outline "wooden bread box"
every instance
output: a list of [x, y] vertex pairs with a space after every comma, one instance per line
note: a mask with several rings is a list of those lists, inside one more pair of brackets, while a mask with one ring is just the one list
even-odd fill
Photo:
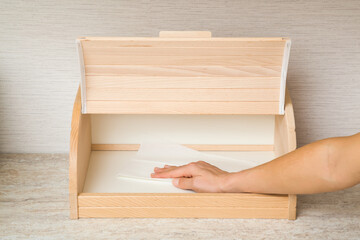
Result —
[[141, 141], [164, 139], [178, 142], [196, 150], [203, 151], [249, 159], [268, 161], [296, 149], [296, 135], [293, 109], [289, 94], [286, 90], [286, 78], [290, 47], [290, 40], [286, 38], [212, 38], [210, 32], [160, 32], [160, 37], [82, 37], [77, 40], [82, 80], [74, 103], [71, 127], [69, 175], [70, 219], [113, 217], [166, 218], [296, 218], [296, 195], [280, 195], [245, 193], [210, 193], [178, 192], [167, 187], [154, 187], [137, 182], [121, 182], [116, 179], [116, 173], [137, 150]]

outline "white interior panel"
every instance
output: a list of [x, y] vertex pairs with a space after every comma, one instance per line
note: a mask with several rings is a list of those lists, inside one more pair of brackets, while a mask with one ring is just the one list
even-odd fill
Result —
[[[170, 181], [150, 181], [142, 179], [118, 178], [118, 174], [122, 168], [128, 167], [130, 161], [135, 157], [137, 151], [93, 151], [90, 158], [90, 161], [83, 192], [92, 193], [174, 193], [178, 193], [193, 192], [179, 189], [173, 186]], [[234, 158], [240, 160], [238, 165], [232, 161], [231, 165], [218, 166], [225, 169], [235, 171], [241, 170], [243, 161], [253, 161], [255, 166], [271, 160], [274, 158], [274, 153], [265, 151], [255, 152], [216, 152], [204, 151], [204, 153], [211, 154], [215, 154], [221, 156]], [[133, 171], [137, 171], [139, 169], [133, 169]]]
[[91, 116], [92, 118], [92, 144], [138, 144], [144, 141], [166, 141], [175, 142], [183, 144], [255, 144], [273, 144], [274, 138], [274, 115], [164, 115], [160, 114], [154, 115], [144, 115], [146, 114], [132, 115], [109, 115], [95, 114]]

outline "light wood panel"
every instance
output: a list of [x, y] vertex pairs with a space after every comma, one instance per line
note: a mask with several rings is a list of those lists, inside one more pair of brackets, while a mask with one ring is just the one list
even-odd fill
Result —
[[146, 55], [140, 56], [126, 55], [128, 56], [120, 55], [111, 55], [107, 56], [101, 55], [96, 55], [85, 55], [84, 60], [86, 65], [165, 65], [192, 66], [196, 65], [203, 66], [211, 65], [230, 66], [277, 66], [281, 65], [282, 56], [274, 55], [256, 56], [258, 55], [250, 56], [198, 56], [194, 55], [190, 56], [150, 56]]
[[86, 78], [86, 86], [89, 88], [125, 88], [129, 89], [134, 88], [136, 89], [140, 87], [147, 89], [166, 89], [170, 88], [183, 89], [192, 89], [194, 88], [199, 89], [220, 88], [224, 89], [231, 88], [266, 89], [280, 89], [279, 77], [171, 77], [171, 78], [164, 76], [130, 76], [108, 75], [100, 76], [88, 75]]
[[90, 159], [91, 147], [91, 120], [90, 115], [83, 115], [81, 112], [81, 91], [79, 87], [74, 104], [72, 117], [71, 128], [70, 141], [69, 164], [69, 186], [70, 218], [74, 219], [78, 218], [78, 207], [77, 198], [79, 193], [82, 192], [85, 181], [88, 165]]
[[[155, 40], [156, 41], [190, 41], [204, 41], [208, 40], [213, 41], [225, 41], [229, 42], [236, 41], [256, 41], [260, 42], [265, 41], [283, 41], [287, 39], [288, 38], [278, 37], [234, 37], [230, 38], [226, 37], [217, 37], [204, 39], [204, 37], [199, 37], [189, 38], [189, 36], [183, 36], [176, 38], [172, 38], [162, 37], [158, 38], [150, 37], [113, 37], [93, 36], [89, 36], [85, 37], [79, 37], [80, 39], [87, 40], [115, 40], [124, 41], [128, 40], [133, 42], [136, 41], [142, 40], [147, 41]], [[159, 31], [159, 35], [162, 32], [180, 32], [186, 32], [193, 32], [191, 31]], [[204, 32], [202, 31], [194, 31], [197, 32]]]
[[[198, 151], [273, 151], [274, 148], [273, 145], [231, 145], [199, 144], [182, 144], [185, 146]], [[140, 144], [92, 144], [91, 149], [93, 151], [136, 151], [140, 148]]]
[[[281, 74], [287, 60], [283, 58], [285, 43], [289, 39], [279, 38], [214, 38], [210, 38], [211, 32], [189, 32], [163, 32], [160, 38], [79, 38], [81, 52], [84, 62], [85, 80], [82, 84], [87, 91], [83, 98], [84, 106], [84, 113], [95, 113], [99, 108], [100, 113], [142, 113], [144, 104], [154, 110], [144, 110], [148, 113], [169, 113], [168, 108], [158, 109], [169, 103], [174, 109], [169, 112], [202, 114], [206, 113], [213, 114], [219, 113], [219, 108], [227, 108], [228, 103], [235, 102], [269, 102], [272, 107], [274, 102], [282, 103], [279, 89], [281, 89]], [[194, 107], [182, 102], [198, 102], [219, 103], [210, 107], [201, 106], [207, 110], [192, 111]], [[236, 106], [236, 113], [249, 114], [257, 114], [263, 112], [263, 104], [257, 105], [252, 104], [256, 109], [241, 111], [242, 107]], [[131, 110], [124, 110], [128, 101], [135, 101], [139, 103], [131, 103]], [[278, 114], [280, 107], [276, 109], [272, 108], [271, 114]], [[125, 77], [129, 77], [138, 84], [130, 83]], [[180, 102], [177, 106], [171, 103], [175, 101]], [[271, 113], [268, 107], [264, 114]], [[169, 83], [160, 77], [170, 79]], [[172, 85], [176, 86], [174, 88], [168, 87]], [[228, 102], [225, 106], [222, 102]], [[225, 80], [223, 84], [220, 80]], [[134, 90], [129, 90], [128, 86]]]
[[88, 48], [109, 47], [107, 48], [122, 47], [162, 47], [166, 48], [171, 47], [246, 47], [244, 48], [253, 47], [284, 47], [285, 43], [285, 38], [213, 38], [209, 39], [203, 38], [189, 38], [185, 37], [173, 38], [156, 38], [136, 37], [138, 38], [128, 37], [85, 37], [82, 42], [84, 47]]
[[[288, 90], [286, 90], [285, 99], [285, 115], [279, 115], [275, 116], [274, 142], [274, 150], [276, 157], [281, 156], [296, 149], [296, 138], [295, 125], [294, 112], [292, 102]], [[293, 220], [296, 219], [296, 211], [297, 195], [289, 195], [289, 208], [288, 218]]]
[[160, 209], [155, 207], [79, 207], [79, 218], [90, 218], [94, 217], [97, 218], [120, 217], [145, 218], [279, 218], [288, 218], [288, 208], [249, 208], [227, 207], [165, 207]]
[[105, 193], [83, 193], [79, 195], [79, 207], [217, 207], [221, 206], [243, 208], [288, 208], [288, 195], [272, 195], [258, 194], [236, 193], [204, 193], [192, 194], [181, 193], [163, 194], [159, 193], [155, 194], [147, 193], [149, 194], [141, 193], [137, 194]]
[[[85, 65], [86, 76], [92, 75], [90, 76], [124, 76], [157, 77], [161, 76], [172, 77], [237, 77], [235, 78], [248, 77], [254, 80], [254, 77], [278, 77], [280, 82], [281, 66], [254, 66], [252, 63], [251, 66], [241, 66], [241, 64], [229, 62], [231, 66], [226, 66], [226, 64], [220, 65], [216, 61], [216, 59], [210, 59], [205, 57], [201, 60], [208, 61], [215, 61], [213, 66], [208, 63], [205, 65], [196, 65], [190, 61], [182, 59], [182, 61], [189, 66], [171, 66], [172, 58], [163, 58], [163, 62], [162, 65], [156, 66], [152, 65], [147, 66], [141, 65], [133, 65], [142, 61], [153, 62], [157, 59], [150, 57], [135, 57], [135, 59], [131, 57], [127, 58], [122, 56], [128, 65]], [[244, 60], [249, 62], [249, 59]], [[200, 58], [199, 56], [194, 58]]]
[[296, 218], [297, 201], [297, 195], [293, 194], [290, 194], [288, 200], [288, 219], [291, 220], [295, 220]]
[[111, 113], [124, 114], [277, 114], [279, 109], [279, 102], [159, 102], [151, 101], [153, 102], [143, 101], [87, 101], [87, 113], [100, 113], [107, 114]]
[[98, 100], [133, 101], [161, 101], [168, 102], [177, 101], [182, 102], [186, 101], [197, 102], [222, 102], [226, 101], [243, 102], [277, 102], [279, 98], [279, 89], [150, 89], [130, 89], [102, 87], [88, 88], [87, 89], [87, 100], [90, 101]]
[[293, 106], [291, 100], [290, 96], [288, 91], [286, 91], [285, 102], [285, 114], [281, 115], [275, 116], [275, 123], [274, 142], [274, 146], [275, 154], [277, 157], [287, 153], [296, 149], [296, 140], [295, 123]]
[[227, 47], [116, 47], [112, 48], [106, 47], [100, 47], [86, 48], [84, 53], [86, 58], [87, 57], [94, 55], [95, 56], [101, 56], [103, 57], [116, 55], [127, 56], [210, 56], [208, 57], [217, 56], [283, 56], [284, 47], [252, 47], [248, 48], [242, 47], [233, 47], [229, 46]]

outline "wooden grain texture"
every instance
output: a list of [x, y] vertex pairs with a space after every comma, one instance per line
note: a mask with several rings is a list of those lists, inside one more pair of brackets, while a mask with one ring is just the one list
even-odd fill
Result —
[[262, 65], [265, 67], [259, 67], [257, 68], [259, 71], [266, 67], [271, 66], [279, 66], [279, 59], [282, 59], [282, 57], [277, 55], [267, 55], [263, 56], [259, 55], [243, 56], [211, 56], [211, 58], [208, 56], [199, 56], [195, 55], [189, 56], [150, 56], [146, 55], [140, 56], [127, 55], [129, 56], [121, 55], [111, 55], [107, 56], [101, 55], [90, 55], [85, 55], [85, 64], [98, 66], [107, 65], [137, 65], [162, 66], [166, 65], [175, 66], [191, 66], [195, 65], [204, 66], [215, 66], [219, 65], [228, 66], [251, 66]]
[[[360, 107], [360, 43], [359, 19], [360, 13], [359, 0], [329, 1], [315, 0], [310, 2], [286, 0], [260, 1], [215, 1], [201, 2], [185, 0], [174, 3], [162, 0], [153, 0], [151, 4], [135, 1], [124, 2], [105, 0], [101, 2], [72, 1], [66, 0], [56, 2], [47, 0], [32, 2], [16, 0], [2, 0], [1, 5], [2, 13], [0, 17], [1, 34], [0, 39], [0, 152], [68, 152], [71, 113], [73, 100], [80, 78], [76, 48], [74, 39], [81, 36], [149, 36], [156, 37], [161, 30], [199, 30], [204, 29], [212, 32], [214, 37], [250, 37], [281, 36], [292, 37], [292, 47], [287, 82], [293, 100], [298, 131], [297, 135], [299, 146], [321, 138], [353, 134], [359, 131]], [[250, 46], [257, 47], [255, 42], [244, 42], [233, 43], [233, 47]], [[192, 48], [196, 43], [182, 41], [181, 45], [187, 44]], [[165, 47], [175, 47], [178, 42], [174, 41]], [[279, 42], [271, 41], [269, 46], [278, 46]], [[212, 41], [205, 47], [213, 47]], [[218, 45], [224, 42], [218, 41]]]
[[[85, 40], [83, 43], [85, 47], [93, 48], [102, 47], [166, 47], [164, 48], [173, 47], [235, 47], [241, 47], [245, 48], [252, 47], [284, 47], [285, 41], [288, 38], [284, 38], [278, 37], [279, 38], [259, 37], [256, 38], [252, 37], [234, 37], [230, 38], [226, 37], [214, 37], [210, 39], [207, 39], [203, 37], [193, 38], [189, 36], [178, 36], [174, 38], [168, 38], [160, 36], [159, 38], [147, 37], [111, 37], [111, 38], [102, 36], [96, 37], [80, 37]], [[185, 33], [188, 31], [178, 31], [180, 35]], [[160, 31], [159, 34], [164, 31]]]
[[297, 195], [293, 194], [290, 194], [288, 198], [288, 219], [291, 220], [295, 220], [297, 216], [296, 217], [297, 205]]
[[182, 102], [209, 102], [209, 110], [211, 107], [211, 102], [278, 102], [279, 98], [279, 89], [204, 89], [145, 89], [143, 88], [131, 89], [102, 87], [88, 88], [87, 89], [87, 101], [94, 101], [98, 100], [101, 101], [145, 101]]
[[285, 154], [296, 149], [296, 136], [295, 125], [294, 112], [292, 103], [289, 92], [287, 90], [285, 98], [285, 115], [279, 115], [275, 116], [275, 121], [274, 144], [274, 150], [277, 157]]
[[144, 193], [135, 194], [107, 193], [83, 193], [79, 195], [79, 207], [217, 207], [221, 206], [243, 208], [288, 208], [288, 195], [269, 195], [261, 194], [233, 193], [220, 194], [218, 193], [182, 194], [173, 193], [169, 194], [164, 194], [156, 193], [158, 194]]
[[284, 48], [282, 47], [247, 47], [249, 48], [241, 47], [232, 47], [229, 45], [226, 47], [174, 47], [170, 48], [164, 47], [117, 47], [111, 48], [106, 46], [101, 47], [91, 48], [85, 48], [85, 57], [97, 56], [100, 62], [102, 57], [103, 58], [110, 56], [118, 55], [123, 56], [168, 56], [188, 56], [205, 56], [209, 57], [216, 56], [283, 56]]
[[[198, 151], [273, 151], [275, 146], [271, 145], [225, 145], [205, 144], [182, 144], [185, 146]], [[141, 144], [92, 144], [91, 148], [93, 152], [94, 151], [135, 151], [139, 149], [140, 145]]]
[[[81, 86], [85, 90], [82, 98], [83, 108], [82, 113], [97, 113], [97, 108], [101, 114], [105, 111], [93, 106], [101, 104], [101, 108], [106, 108], [107, 113], [123, 113], [123, 108], [118, 101], [133, 101], [146, 102], [151, 109], [153, 102], [164, 102], [173, 105], [173, 102], [207, 102], [206, 112], [210, 114], [216, 114], [219, 110], [213, 107], [209, 102], [279, 102], [282, 106], [283, 98], [280, 90], [284, 87], [286, 75], [281, 74], [287, 66], [288, 58], [284, 58], [284, 47], [263, 46], [253, 47], [233, 47], [231, 42], [258, 42], [263, 43], [277, 41], [290, 41], [282, 38], [269, 39], [265, 38], [244, 39], [238, 38], [210, 38], [208, 32], [182, 32], [166, 32], [162, 38], [113, 38], [109, 37], [93, 38], [82, 37], [77, 39], [81, 62], [80, 66], [82, 74], [86, 76]], [[107, 77], [102, 79], [103, 85], [87, 86], [87, 76], [114, 76], [120, 78], [128, 76], [134, 77], [138, 76], [142, 79], [165, 76], [169, 79], [181, 77], [191, 77], [193, 82], [197, 82], [198, 77], [210, 76], [237, 77], [242, 78], [251, 77], [252, 83], [258, 80], [253, 77], [273, 78], [278, 77], [278, 88], [270, 89], [260, 89], [261, 80], [253, 90], [239, 84], [240, 89], [232, 88], [207, 89], [205, 84], [199, 88], [186, 88], [179, 83], [180, 88], [157, 89], [153, 87], [149, 89], [139, 83], [136, 88], [131, 89], [112, 87], [114, 78], [110, 79], [110, 83], [106, 84]], [[169, 47], [160, 46], [161, 44], [173, 41], [195, 42], [200, 46], [192, 47], [185, 46]], [[228, 42], [228, 45], [221, 46], [205, 47], [201, 45], [202, 40], [209, 42], [214, 41]], [[114, 46], [114, 42], [122, 41], [130, 41], [136, 45], [131, 44], [122, 47]], [[192, 107], [182, 103], [182, 111], [197, 113]], [[144, 107], [137, 105], [132, 105], [132, 112], [142, 113]], [[82, 45], [83, 43], [101, 41], [97, 46]], [[146, 42], [160, 42], [158, 47], [149, 46]], [[160, 113], [174, 112], [165, 106]], [[263, 111], [261, 107], [251, 110], [259, 114]], [[247, 109], [242, 113], [240, 107], [235, 113], [249, 114]], [[283, 109], [279, 105], [279, 110], [273, 114], [282, 113]], [[196, 85], [207, 83], [201, 80]], [[87, 103], [91, 101], [89, 109]], [[139, 40], [143, 45], [137, 44]], [[147, 113], [159, 113], [151, 111]], [[102, 106], [105, 102], [107, 107]], [[202, 115], [203, 110], [199, 110]]]
[[[176, 57], [153, 57], [149, 56], [135, 57], [118, 56], [118, 61], [120, 57], [125, 65], [114, 65], [116, 62], [109, 59], [108, 65], [92, 65], [90, 64], [85, 66], [87, 76], [118, 76], [116, 75], [135, 77], [133, 76], [145, 77], [163, 76], [170, 77], [249, 77], [256, 80], [254, 77], [276, 77], [280, 78], [281, 66], [253, 66], [269, 61], [273, 62], [275, 58], [279, 59], [282, 57], [247, 57], [243, 58], [229, 57], [222, 57], [218, 60], [217, 57], [208, 58], [208, 57], [195, 56], [187, 58], [183, 57], [180, 59]], [[184, 66], [179, 66], [180, 64]]]
[[81, 114], [81, 91], [79, 87], [76, 97], [74, 105], [71, 126], [70, 142], [69, 165], [69, 188], [70, 218], [74, 219], [78, 218], [78, 206], [77, 197], [80, 192], [82, 192], [85, 181], [88, 165], [90, 159], [91, 149], [91, 120], [90, 115], [85, 115]]
[[279, 102], [159, 102], [151, 101], [153, 102], [143, 101], [87, 101], [87, 113], [106, 114], [112, 113], [115, 114], [272, 114], [270, 115], [277, 114], [279, 110]]
[[79, 207], [79, 218], [119, 218], [117, 217], [125, 218], [129, 217], [134, 218], [270, 218], [283, 219], [288, 217], [288, 208], [249, 208], [227, 207], [168, 207], [159, 209], [155, 207]]
[[209, 89], [218, 88], [226, 89], [228, 88], [269, 89], [280, 89], [279, 77], [221, 77], [217, 76], [211, 77], [207, 76], [203, 77], [171, 77], [171, 78], [164, 76], [110, 76], [112, 75], [98, 76], [89, 75], [86, 77], [87, 83], [87, 87], [92, 88], [106, 87], [109, 88], [122, 88], [131, 89], [141, 87], [149, 89], [162, 89], [177, 88], [175, 89], [192, 88], [201, 89], [205, 88]]
[[[275, 116], [274, 143], [274, 152], [276, 157], [281, 156], [296, 149], [296, 138], [295, 123], [293, 106], [289, 92], [286, 89], [285, 102], [285, 106], [284, 115], [279, 115]], [[295, 220], [296, 218], [296, 210], [297, 196], [293, 194], [290, 194], [288, 200], [288, 219]]]

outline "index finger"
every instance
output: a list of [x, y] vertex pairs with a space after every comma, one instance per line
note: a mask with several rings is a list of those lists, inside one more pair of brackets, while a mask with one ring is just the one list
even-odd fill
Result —
[[156, 172], [151, 174], [151, 177], [154, 178], [171, 178], [188, 177], [192, 177], [194, 174], [194, 167], [192, 167], [192, 165], [187, 164], [189, 165], [185, 165], [177, 167], [171, 167], [173, 168], [166, 169], [160, 172]]

